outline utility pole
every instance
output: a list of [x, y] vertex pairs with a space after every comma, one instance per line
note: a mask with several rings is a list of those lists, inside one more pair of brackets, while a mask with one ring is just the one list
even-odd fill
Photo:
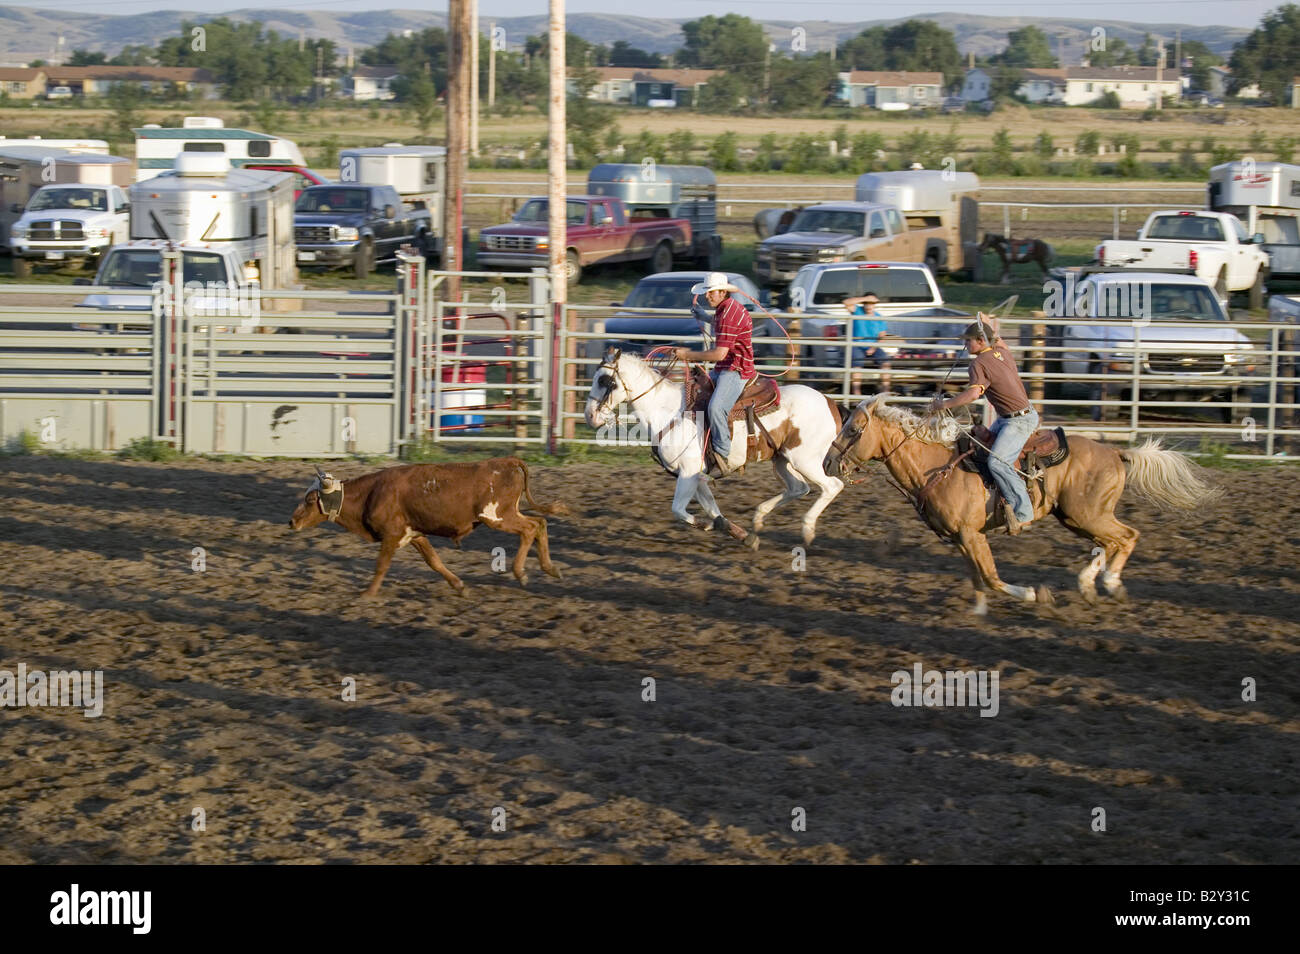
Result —
[[[566, 327], [567, 279], [565, 268], [567, 245], [566, 230], [567, 160], [566, 118], [567, 80], [565, 41], [565, 0], [549, 0], [549, 101], [548, 124], [548, 225], [551, 316], [554, 339], [558, 344], [558, 331]], [[554, 418], [556, 403], [560, 398], [558, 387], [553, 387], [550, 395]], [[548, 443], [553, 451], [555, 434], [552, 430], [548, 436]], [[552, 379], [558, 383], [558, 376], [553, 374]], [[559, 356], [553, 350], [552, 360]]]
[[478, 0], [468, 0], [471, 22], [469, 39], [470, 49], [470, 116], [469, 149], [471, 155], [476, 157], [479, 152], [479, 96], [480, 90], [479, 67], [480, 43], [478, 9]]
[[1155, 108], [1158, 110], [1162, 109], [1162, 102], [1163, 98], [1162, 83], [1164, 60], [1165, 56], [1164, 43], [1163, 39], [1158, 43], [1157, 72], [1157, 83]]
[[490, 113], [494, 110], [495, 102], [495, 62], [496, 40], [496, 26], [493, 20], [489, 25], [489, 53], [488, 76], [488, 108]]
[[[469, 60], [467, 43], [470, 23], [468, 0], [449, 0], [448, 23], [448, 67], [446, 93], [447, 150], [446, 193], [444, 200], [443, 268], [449, 271], [463, 271], [461, 236], [462, 207], [468, 142], [468, 78]], [[447, 298], [454, 301], [460, 301], [460, 278], [454, 275], [448, 278], [446, 285]]]

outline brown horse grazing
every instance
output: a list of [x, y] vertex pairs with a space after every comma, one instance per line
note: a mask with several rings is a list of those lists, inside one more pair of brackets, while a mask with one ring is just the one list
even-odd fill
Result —
[[1000, 280], [1001, 284], [1008, 284], [1010, 280], [1010, 265], [1031, 262], [1037, 263], [1046, 277], [1049, 273], [1049, 266], [1054, 258], [1054, 251], [1049, 244], [1039, 239], [1011, 240], [1001, 235], [987, 232], [979, 247], [980, 254], [987, 250], [993, 250], [1002, 261], [1003, 268]]
[[[1024, 601], [1052, 602], [1049, 589], [1009, 585], [999, 578], [985, 534], [1005, 523], [1001, 507], [994, 507], [980, 475], [953, 467], [957, 456], [954, 440], [960, 428], [954, 419], [922, 418], [906, 408], [889, 406], [882, 394], [861, 403], [849, 416], [823, 462], [827, 473], [843, 478], [869, 461], [881, 460], [929, 526], [942, 538], [958, 547], [967, 561], [976, 593], [975, 613], [987, 613], [986, 587]], [[1120, 575], [1137, 542], [1140, 532], [1116, 519], [1114, 510], [1127, 484], [1156, 504], [1190, 510], [1220, 494], [1201, 480], [1191, 462], [1182, 454], [1161, 448], [1158, 441], [1120, 450], [1077, 435], [1068, 436], [1068, 458], [1043, 472], [1042, 485], [1035, 479], [1031, 488], [1035, 519], [1051, 514], [1074, 533], [1097, 544], [1094, 557], [1078, 576], [1079, 589], [1088, 602], [1097, 599], [1095, 580], [1099, 572], [1111, 597], [1126, 598]]]

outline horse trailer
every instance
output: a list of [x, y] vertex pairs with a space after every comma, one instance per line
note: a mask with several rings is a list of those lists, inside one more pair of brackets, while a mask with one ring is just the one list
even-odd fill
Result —
[[240, 250], [244, 261], [257, 261], [263, 289], [287, 289], [297, 280], [293, 220], [295, 177], [292, 173], [231, 168], [224, 156], [207, 153], [180, 153], [173, 170], [131, 186], [130, 240], [160, 240], [181, 245], [232, 246]]
[[978, 176], [972, 173], [943, 170], [910, 170], [906, 171], [867, 173], [857, 177], [854, 200], [895, 206], [901, 211], [911, 229], [940, 227], [944, 229], [947, 249], [960, 250], [958, 260], [954, 261], [945, 253], [938, 265], [939, 271], [973, 273], [979, 260], [978, 205], [972, 194], [980, 188]]
[[1207, 189], [1207, 209], [1233, 214], [1244, 224], [1248, 235], [1263, 234], [1265, 238], [1262, 248], [1269, 255], [1271, 276], [1300, 279], [1300, 166], [1276, 162], [1257, 162], [1246, 160], [1222, 164], [1212, 168]]
[[714, 271], [721, 267], [722, 239], [717, 226], [717, 181], [713, 171], [701, 166], [606, 163], [595, 166], [589, 174], [587, 189], [588, 195], [617, 197], [622, 200], [632, 218], [687, 219], [691, 226], [692, 242], [687, 256], [695, 267]]
[[98, 153], [74, 151], [38, 140], [28, 140], [26, 145], [14, 145], [15, 140], [0, 140], [0, 247], [9, 248], [9, 229], [22, 215], [31, 196], [43, 186], [54, 184], [114, 185], [126, 187], [131, 182], [131, 165], [128, 159]]
[[191, 116], [185, 118], [181, 128], [166, 128], [151, 124], [135, 129], [136, 140], [137, 182], [153, 177], [172, 168], [177, 156], [184, 152], [221, 153], [227, 160], [229, 165], [236, 168], [251, 164], [280, 164], [303, 167], [308, 165], [297, 145], [292, 141], [258, 132], [225, 127], [220, 118]]

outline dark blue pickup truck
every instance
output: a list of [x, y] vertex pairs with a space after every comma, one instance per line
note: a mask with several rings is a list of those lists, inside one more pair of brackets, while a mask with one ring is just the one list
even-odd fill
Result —
[[405, 202], [392, 186], [329, 184], [306, 188], [296, 200], [294, 218], [298, 266], [351, 267], [355, 276], [362, 279], [368, 276], [376, 263], [393, 259], [403, 245], [413, 245], [433, 261], [439, 254], [430, 213], [422, 203]]

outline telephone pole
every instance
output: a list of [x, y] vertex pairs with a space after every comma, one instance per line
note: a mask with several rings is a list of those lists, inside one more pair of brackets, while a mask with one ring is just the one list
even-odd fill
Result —
[[495, 100], [495, 76], [496, 26], [494, 21], [489, 23], [489, 52], [488, 75], [488, 107], [490, 113], [494, 110]]
[[[443, 268], [449, 271], [463, 271], [461, 235], [462, 210], [468, 142], [469, 58], [468, 46], [470, 23], [468, 0], [449, 0], [448, 23], [448, 68], [446, 92], [447, 151], [446, 192], [444, 199], [444, 241]], [[446, 293], [449, 300], [460, 301], [460, 278], [454, 275], [447, 278]]]
[[553, 318], [559, 326], [564, 321], [564, 307], [567, 300], [567, 278], [565, 270], [566, 246], [566, 220], [565, 211], [567, 192], [566, 86], [565, 11], [564, 0], [549, 0], [549, 63], [548, 160], [548, 210], [549, 264]]
[[1163, 97], [1162, 84], [1164, 61], [1165, 57], [1164, 42], [1162, 38], [1158, 43], [1157, 72], [1157, 84], [1155, 109], [1161, 110]]
[[470, 34], [468, 39], [470, 46], [470, 117], [469, 150], [471, 155], [476, 157], [479, 152], [479, 68], [480, 44], [478, 6], [478, 0], [468, 0], [470, 12]]

